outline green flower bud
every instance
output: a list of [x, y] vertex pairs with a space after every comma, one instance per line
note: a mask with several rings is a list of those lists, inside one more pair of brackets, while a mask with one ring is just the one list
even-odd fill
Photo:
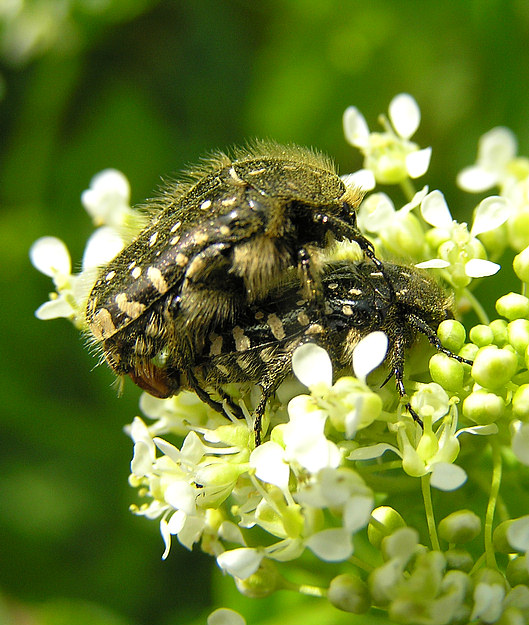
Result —
[[525, 319], [517, 319], [508, 324], [508, 336], [510, 345], [519, 353], [523, 354], [529, 345], [529, 320]]
[[500, 618], [497, 622], [497, 625], [527, 625], [527, 619], [523, 611], [519, 608], [515, 606], [509, 606], [505, 608], [505, 609]]
[[375, 548], [379, 549], [381, 545], [383, 538], [393, 533], [396, 529], [406, 527], [406, 523], [398, 512], [389, 506], [381, 506], [373, 510], [368, 526], [368, 540]]
[[447, 568], [453, 570], [457, 570], [465, 572], [470, 572], [474, 564], [474, 561], [470, 553], [464, 549], [453, 548], [446, 551], [445, 555], [447, 562]]
[[338, 609], [356, 614], [364, 614], [371, 606], [371, 601], [368, 587], [366, 583], [356, 576], [348, 574], [343, 574], [334, 578], [331, 582], [328, 590], [327, 597], [331, 604]]
[[518, 360], [515, 354], [506, 349], [499, 349], [495, 346], [486, 346], [478, 351], [472, 367], [472, 376], [477, 383], [486, 388], [491, 389], [500, 388], [510, 381], [513, 376], [516, 372], [518, 364]]
[[438, 326], [437, 334], [443, 345], [455, 353], [457, 353], [464, 345], [466, 337], [466, 331], [464, 326], [459, 322], [455, 320], [445, 320]]
[[506, 576], [507, 580], [512, 587], [521, 584], [529, 587], [529, 572], [527, 566], [527, 557], [524, 555], [515, 558], [509, 561], [506, 570]]
[[285, 586], [284, 580], [278, 572], [274, 563], [267, 559], [264, 559], [256, 572], [245, 579], [234, 578], [237, 588], [241, 594], [251, 598], [262, 598], [270, 595], [277, 590], [282, 590]]
[[490, 586], [497, 584], [506, 589], [506, 581], [504, 577], [501, 572], [495, 569], [487, 568], [482, 568], [477, 571], [473, 577], [474, 584], [484, 583]]
[[492, 344], [494, 340], [494, 334], [492, 330], [488, 325], [478, 324], [471, 329], [469, 333], [470, 340], [479, 347], [484, 347], [484, 346]]
[[458, 355], [465, 359], [473, 361], [480, 347], [472, 343], [466, 343], [458, 353]]
[[440, 521], [439, 526], [439, 535], [449, 543], [462, 544], [470, 541], [477, 537], [481, 531], [481, 520], [475, 513], [469, 510], [459, 510], [449, 515]]
[[464, 400], [462, 409], [464, 416], [479, 425], [486, 425], [494, 422], [504, 415], [505, 403], [503, 398], [493, 393], [489, 392], [484, 389], [481, 389], [472, 393]]
[[510, 544], [507, 538], [507, 530], [514, 520], [510, 519], [501, 523], [494, 529], [493, 536], [493, 542], [494, 550], [500, 553], [507, 554], [513, 553], [514, 549]]
[[424, 231], [417, 217], [411, 213], [406, 213], [401, 219], [394, 221], [390, 231], [381, 233], [381, 240], [388, 251], [402, 256], [403, 255], [411, 257], [420, 257], [423, 251]]
[[485, 232], [479, 234], [479, 240], [482, 242], [486, 249], [493, 253], [493, 254], [497, 259], [503, 252], [508, 244], [508, 233], [506, 224], [502, 224], [501, 226], [497, 227], [492, 230]]
[[529, 282], [529, 246], [524, 249], [514, 258], [513, 263], [513, 267], [515, 272], [519, 279], [526, 283]]
[[419, 537], [417, 530], [409, 527], [404, 527], [396, 530], [389, 536], [383, 538], [380, 549], [385, 560], [389, 560], [395, 558], [402, 562], [407, 562], [413, 557], [418, 545]]
[[517, 251], [523, 250], [525, 248], [529, 245], [529, 209], [525, 208], [516, 211], [515, 214], [510, 217], [507, 223], [509, 241], [512, 248]]
[[493, 333], [494, 337], [494, 344], [499, 347], [503, 347], [508, 341], [507, 322], [503, 319], [497, 319], [490, 322], [489, 326]]
[[529, 314], [529, 299], [522, 295], [512, 292], [499, 298], [496, 303], [496, 311], [502, 316], [510, 320], [526, 318]]
[[516, 391], [513, 397], [512, 402], [512, 407], [514, 415], [518, 418], [525, 421], [529, 418], [529, 384], [522, 384]]
[[452, 391], [457, 391], [461, 389], [463, 385], [464, 375], [464, 371], [463, 364], [442, 353], [437, 353], [430, 358], [429, 368], [432, 379], [446, 389]]

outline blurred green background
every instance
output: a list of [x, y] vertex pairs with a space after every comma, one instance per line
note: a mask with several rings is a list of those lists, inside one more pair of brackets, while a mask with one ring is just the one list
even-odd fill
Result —
[[0, 0], [0, 253], [1, 257], [0, 494], [0, 624], [138, 624], [163, 625], [202, 623], [213, 605], [238, 606], [250, 623], [351, 623], [350, 617], [312, 600], [282, 595], [259, 601], [241, 599], [209, 558], [175, 545], [167, 562], [160, 561], [163, 548], [156, 524], [131, 515], [127, 509], [135, 494], [127, 484], [131, 445], [121, 428], [136, 415], [139, 390], [127, 385], [124, 397], [117, 398], [109, 371], [96, 365], [72, 326], [63, 320], [43, 323], [32, 312], [46, 299], [52, 283], [29, 265], [28, 248], [37, 237], [51, 233], [66, 241], [77, 264], [92, 226], [79, 201], [93, 174], [107, 167], [119, 168], [130, 179], [134, 203], [150, 195], [163, 175], [175, 173], [207, 152], [259, 136], [312, 145], [332, 154], [344, 174], [360, 167], [361, 159], [342, 138], [341, 114], [350, 103], [360, 107], [372, 129], [394, 95], [405, 90], [416, 97], [424, 118], [415, 140], [434, 149], [428, 183], [443, 190], [455, 216], [466, 220], [477, 200], [458, 193], [453, 180], [458, 170], [474, 161], [478, 136], [495, 125], [508, 125], [518, 134], [522, 153], [529, 153], [529, 4], [525, 1], [480, 0], [452, 3], [432, 1], [252, 0]]

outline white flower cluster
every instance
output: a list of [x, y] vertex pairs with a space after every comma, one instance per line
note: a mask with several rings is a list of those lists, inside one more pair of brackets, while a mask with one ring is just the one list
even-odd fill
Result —
[[[188, 391], [166, 400], [143, 394], [139, 404], [145, 418], [136, 418], [126, 431], [135, 443], [129, 483], [137, 489], [139, 501], [131, 511], [159, 523], [167, 557], [174, 537], [189, 550], [197, 544], [234, 578], [242, 594], [262, 597], [284, 587], [323, 597], [342, 610], [363, 614], [371, 607], [385, 609], [391, 622], [414, 625], [470, 622], [529, 623], [529, 516], [511, 517], [508, 508], [520, 510], [519, 465], [529, 465], [529, 299], [524, 292], [529, 281], [529, 160], [516, 155], [516, 142], [511, 132], [499, 127], [481, 137], [476, 164], [462, 171], [457, 181], [464, 190], [478, 193], [497, 185], [499, 193], [479, 201], [470, 227], [453, 219], [442, 193], [425, 187], [416, 192], [411, 182], [428, 171], [431, 152], [410, 141], [420, 122], [420, 110], [411, 96], [402, 93], [391, 102], [382, 133], [370, 133], [364, 118], [354, 106], [346, 110], [344, 124], [347, 140], [364, 153], [364, 169], [344, 179], [371, 192], [377, 183], [399, 185], [406, 199], [399, 209], [387, 193], [368, 193], [359, 210], [358, 225], [373, 240], [380, 258], [399, 258], [436, 271], [453, 289], [459, 309], [470, 303], [481, 321], [467, 335], [461, 323], [448, 319], [439, 326], [438, 336], [451, 351], [474, 363], [471, 368], [438, 352], [426, 364], [418, 351], [406, 359], [408, 401], [424, 423], [422, 429], [410, 418], [396, 392], [383, 384], [383, 373], [375, 371], [388, 352], [388, 337], [380, 331], [370, 334], [356, 346], [352, 358], [353, 376], [334, 378], [330, 358], [318, 345], [305, 344], [293, 354], [293, 373], [309, 392], [285, 381], [264, 415], [264, 443], [255, 449], [251, 411], [258, 401], [253, 389], [229, 388], [241, 401], [246, 421], [217, 413]], [[82, 202], [98, 228], [86, 244], [81, 274], [72, 274], [69, 252], [62, 241], [48, 236], [36, 242], [30, 252], [34, 266], [53, 279], [57, 291], [35, 313], [40, 318], [66, 317], [83, 330], [85, 301], [99, 266], [114, 257], [145, 224], [147, 217], [129, 207], [129, 185], [121, 173], [109, 170], [95, 177]], [[473, 294], [474, 280], [499, 272], [498, 259], [508, 247], [515, 251], [514, 272], [524, 285], [522, 293], [506, 293], [495, 302], [499, 318], [489, 322], [485, 309]], [[320, 586], [296, 586], [278, 573], [308, 550], [321, 562]], [[244, 619], [232, 610], [220, 609], [210, 615], [208, 625], [244, 625]], [[503, 522], [497, 525], [495, 514], [504, 470], [515, 486], [501, 493]], [[325, 563], [343, 563], [343, 573], [330, 580]], [[444, 491], [442, 503], [434, 510], [430, 487]], [[465, 545], [479, 537], [484, 546], [482, 555]], [[439, 523], [435, 520], [444, 507], [450, 510]]]

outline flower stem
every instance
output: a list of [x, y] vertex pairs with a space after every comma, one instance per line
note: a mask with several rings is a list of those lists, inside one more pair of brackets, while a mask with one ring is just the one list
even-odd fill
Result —
[[305, 585], [299, 585], [298, 588], [298, 592], [305, 595], [317, 597], [321, 598], [327, 596], [327, 589], [315, 586]]
[[496, 440], [491, 440], [492, 459], [493, 463], [492, 476], [489, 499], [488, 501], [485, 520], [484, 537], [486, 558], [488, 567], [493, 568], [497, 567], [493, 545], [493, 523], [495, 511], [502, 475], [502, 460], [499, 446]]
[[471, 304], [480, 322], [485, 325], [488, 325], [490, 322], [489, 318], [485, 310], [482, 305], [477, 298], [473, 295], [469, 289], [464, 289], [464, 294]]
[[406, 179], [402, 180], [399, 184], [407, 200], [410, 201], [412, 200], [415, 194], [415, 189], [410, 179], [406, 178]]
[[436, 526], [431, 495], [430, 482], [430, 473], [421, 477], [421, 485], [425, 510], [432, 548], [433, 550], [440, 551], [440, 546], [437, 534]]

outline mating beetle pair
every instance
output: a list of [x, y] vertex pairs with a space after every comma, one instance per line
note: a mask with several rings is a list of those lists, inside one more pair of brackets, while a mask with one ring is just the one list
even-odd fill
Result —
[[[187, 386], [218, 411], [223, 405], [212, 399], [206, 389], [239, 379], [259, 382], [264, 395], [256, 411], [256, 439], [260, 437], [260, 420], [267, 399], [289, 371], [292, 351], [304, 340], [317, 340], [328, 348], [336, 364], [345, 364], [358, 340], [373, 330], [383, 330], [389, 337], [388, 361], [402, 396], [405, 392], [402, 377], [405, 350], [421, 331], [440, 349], [434, 330], [449, 314], [449, 299], [430, 277], [413, 269], [379, 261], [370, 242], [356, 228], [356, 211], [363, 194], [345, 186], [326, 157], [309, 150], [260, 142], [247, 152], [237, 152], [233, 159], [221, 153], [193, 174], [192, 182], [169, 185], [151, 204], [153, 218], [144, 230], [101, 271], [87, 302], [86, 319], [96, 344], [101, 347], [108, 363], [118, 375], [128, 374], [136, 384], [157, 397], [167, 397]], [[353, 239], [363, 251], [368, 261], [325, 266], [324, 251], [336, 239]]]

